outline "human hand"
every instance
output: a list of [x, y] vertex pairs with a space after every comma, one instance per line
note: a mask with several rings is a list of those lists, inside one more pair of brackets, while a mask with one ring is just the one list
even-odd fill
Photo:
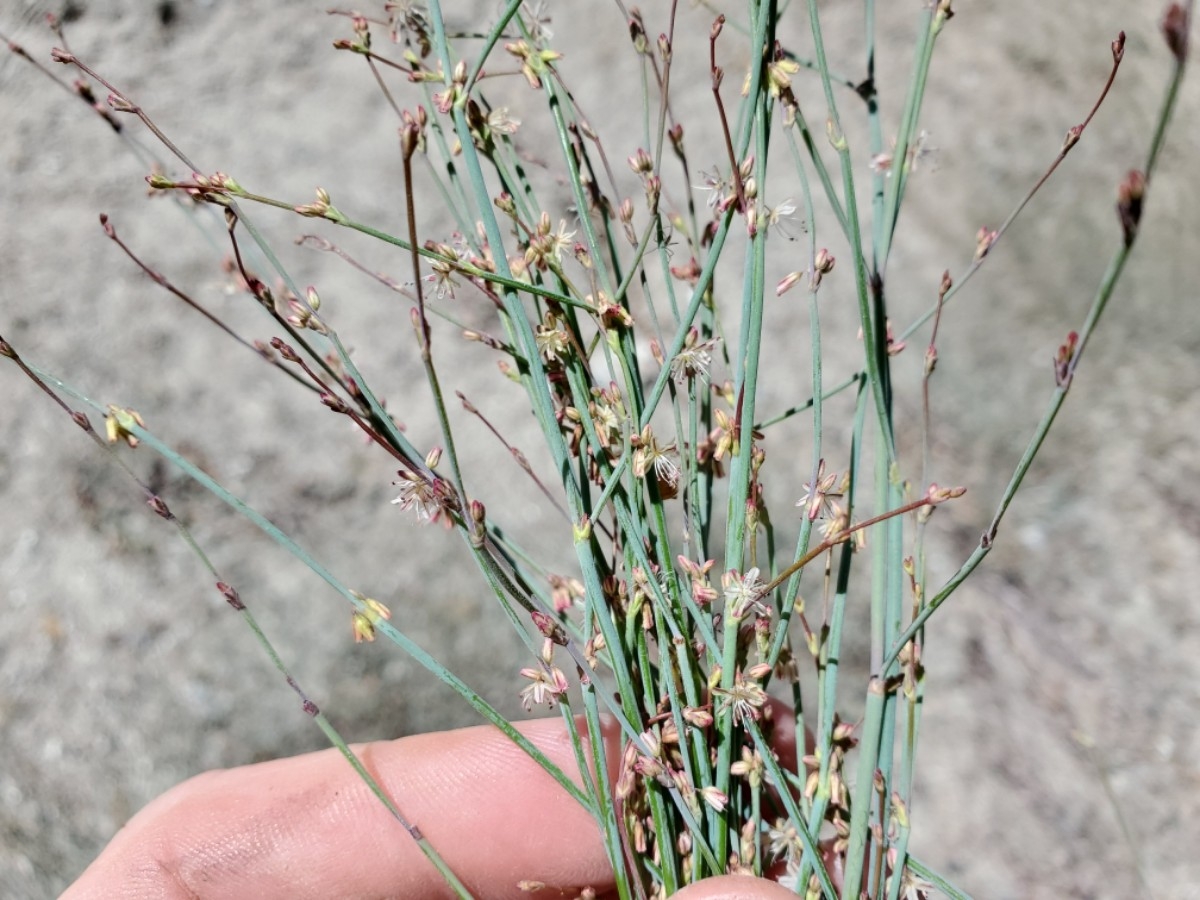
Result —
[[[136, 815], [64, 895], [64, 900], [206, 900], [248, 898], [427, 898], [451, 895], [441, 877], [335, 749], [302, 756], [202, 774], [170, 790]], [[408, 819], [415, 823], [475, 896], [489, 898], [576, 897], [588, 886], [604, 897], [613, 887], [613, 877], [595, 821], [547, 774], [498, 730], [485, 726], [354, 746], [356, 754]], [[682, 900], [771, 900], [795, 895], [771, 882], [728, 876], [698, 883], [674, 895]], [[571, 777], [577, 777], [574, 752], [560, 720], [548, 719], [519, 723], [515, 726]], [[611, 727], [605, 732], [607, 759], [619, 759], [618, 733]], [[534, 895], [519, 886], [522, 881], [546, 885]]]

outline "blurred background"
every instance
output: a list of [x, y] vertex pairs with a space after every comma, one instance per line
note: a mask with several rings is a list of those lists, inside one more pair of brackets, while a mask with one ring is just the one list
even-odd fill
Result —
[[[980, 572], [933, 619], [927, 633], [928, 688], [919, 758], [913, 851], [978, 897], [1200, 897], [1200, 550], [1200, 175], [1200, 83], [1187, 83], [1134, 257], [1075, 382], [1065, 409]], [[308, 397], [149, 282], [101, 233], [101, 211], [143, 258], [251, 338], [275, 334], [249, 298], [228, 292], [219, 228], [145, 192], [150, 162], [42, 73], [11, 54], [0, 60], [0, 332], [25, 356], [100, 400], [140, 410], [150, 427], [299, 540], [349, 583], [392, 606], [396, 624], [508, 714], [518, 715], [520, 649], [456, 538], [413, 522], [391, 505], [393, 468]], [[9, 365], [0, 371], [0, 895], [49, 898], [64, 888], [136, 809], [198, 771], [318, 749], [324, 741], [186, 549], [76, 428]], [[1127, 56], [1111, 94], [1082, 141], [943, 318], [934, 388], [935, 481], [968, 486], [968, 495], [936, 515], [932, 584], [954, 571], [975, 545], [1053, 389], [1051, 358], [1069, 330], [1079, 327], [1119, 235], [1113, 207], [1117, 181], [1142, 162], [1170, 65], [1157, 26], [1164, 4], [1113, 0], [1015, 0], [1002, 4], [964, 3], [939, 40], [922, 119], [932, 151], [913, 180], [889, 274], [893, 320], [903, 327], [932, 302], [942, 270], [962, 271], [980, 226], [996, 227], [1057, 154], [1064, 133], [1090, 110], [1110, 67], [1109, 42], [1124, 28]], [[137, 101], [204, 172], [227, 171], [250, 189], [302, 204], [319, 184], [353, 217], [401, 234], [404, 212], [395, 119], [361, 60], [330, 49], [350, 28], [314, 1], [86, 0], [56, 4], [14, 1], [0, 9], [0, 30], [45, 63], [56, 40], [41, 23], [47, 10], [63, 15], [71, 48]], [[254, 610], [303, 685], [350, 740], [375, 739], [474, 723], [470, 709], [389, 644], [353, 645], [347, 609], [321, 582], [202, 491], [140, 452], [132, 456]], [[292, 246], [297, 235], [317, 230], [400, 281], [411, 277], [405, 255], [286, 214], [253, 210], [299, 283], [319, 286], [327, 315], [420, 448], [437, 440], [404, 301], [330, 255]], [[639, 97], [613, 87], [636, 77], [624, 21], [615, 5], [548, 4], [566, 78], [617, 166], [639, 143], [628, 113]], [[570, 574], [570, 535], [480, 427], [459, 416], [487, 509]], [[537, 463], [537, 431], [488, 353], [440, 328], [436, 349], [461, 388]], [[807, 397], [807, 318], [799, 299], [772, 300], [766, 402], [775, 410]], [[897, 127], [920, 2], [880, 8], [879, 84], [887, 131]], [[720, 162], [707, 76], [681, 62], [673, 96], [697, 170]], [[851, 279], [839, 268], [821, 290], [830, 339], [827, 380], [856, 367]], [[776, 522], [787, 521], [809, 457], [799, 423], [789, 439], [768, 441]], [[836, 67], [857, 79], [862, 70], [860, 3], [821, 3]], [[902, 435], [916, 447], [923, 330], [896, 362]], [[684, 4], [676, 31], [675, 56], [706, 55], [711, 12]], [[518, 135], [531, 157], [556, 153], [515, 83], [513, 113], [530, 118]], [[491, 4], [446, 3], [452, 27], [480, 30], [496, 12]], [[420, 203], [422, 236], [445, 240], [451, 227], [433, 197]], [[735, 34], [726, 32], [728, 104], [746, 61]], [[813, 75], [794, 77], [814, 126], [825, 117]], [[783, 38], [802, 57], [810, 51], [797, 5]], [[492, 314], [473, 301], [457, 312], [473, 327], [493, 328]], [[665, 28], [666, 4], [651, 1], [642, 9], [652, 36]], [[140, 147], [153, 146], [131, 117], [122, 120]], [[848, 259], [832, 230], [820, 241]], [[862, 117], [848, 94], [843, 118]], [[826, 415], [845, 422], [846, 403]]]

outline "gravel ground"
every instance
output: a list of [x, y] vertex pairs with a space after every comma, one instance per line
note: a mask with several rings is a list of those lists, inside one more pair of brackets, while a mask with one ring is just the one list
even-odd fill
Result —
[[[1138, 249], [1056, 427], [983, 568], [931, 624], [913, 850], [980, 898], [1200, 897], [1200, 605], [1194, 592], [1200, 580], [1200, 296], [1200, 83], [1187, 84]], [[243, 299], [226, 295], [206, 233], [167, 200], [147, 202], [141, 179], [150, 165], [41, 74], [12, 57], [1, 60], [0, 331], [27, 356], [96, 397], [140, 410], [155, 429], [367, 593], [389, 600], [403, 629], [508, 713], [516, 714], [518, 646], [502, 616], [480, 597], [468, 559], [435, 529], [417, 529], [389, 506], [391, 468], [321, 412], [137, 273], [104, 238], [95, 218], [103, 210], [147, 259], [255, 338], [272, 334]], [[323, 741], [184, 549], [61, 414], [7, 366], [0, 381], [0, 889], [0, 897], [54, 897], [148, 799], [196, 772], [315, 749]], [[968, 496], [935, 519], [934, 572], [947, 576], [972, 549], [1053, 388], [1049, 361], [1065, 333], [1079, 325], [1116, 239], [1114, 184], [1141, 160], [1168, 64], [1156, 30], [1161, 4], [1115, 0], [965, 2], [940, 41], [923, 120], [937, 149], [917, 176], [891, 266], [896, 321], [906, 321], [928, 304], [943, 269], [960, 270], [981, 224], [997, 225], [1054, 156], [1064, 131], [1087, 112], [1108, 70], [1108, 43], [1122, 27], [1129, 35], [1126, 65], [1085, 139], [944, 320], [935, 390], [937, 481], [969, 485]], [[131, 94], [205, 171], [228, 170], [246, 185], [303, 203], [319, 183], [360, 219], [403, 228], [394, 119], [359, 61], [328, 49], [347, 29], [312, 1], [76, 0], [71, 47]], [[319, 583], [207, 495], [139, 453], [133, 457], [255, 609], [298, 677], [350, 739], [363, 740], [469, 724], [471, 711], [391, 647], [351, 645], [345, 611]], [[296, 219], [259, 213], [301, 284], [318, 283], [339, 329], [421, 446], [435, 439], [403, 305], [332, 257], [293, 247]], [[571, 26], [583, 3], [552, 5], [565, 56], [562, 69], [593, 122], [619, 125], [632, 100], [611, 87], [628, 59], [620, 14], [601, 4], [584, 37]], [[565, 561], [570, 537], [519, 489], [505, 456], [476, 430], [467, 461], [497, 475], [479, 484], [488, 509]], [[880, 5], [880, 86], [889, 127], [895, 128], [918, 2]], [[442, 340], [458, 387], [498, 409], [511, 433], [532, 455], [532, 426], [503, 405], [512, 394], [477, 350]], [[766, 402], [781, 408], [807, 369], [788, 350], [808, 340], [801, 310], [777, 306]], [[0, 29], [44, 60], [52, 39], [36, 24], [43, 5], [11, 0], [0, 9]], [[859, 4], [825, 3], [834, 58], [857, 60]], [[896, 361], [907, 388], [898, 406], [904, 435], [915, 435], [920, 346]], [[680, 118], [711, 124], [710, 97], [701, 76], [677, 81]], [[849, 283], [840, 270], [827, 287], [829, 328], [848, 321]], [[353, 245], [368, 265], [406, 278], [407, 261], [372, 244]], [[708, 13], [687, 9], [679, 32], [705, 41]], [[857, 349], [832, 349], [827, 371], [850, 371]], [[614, 162], [634, 151], [640, 127], [613, 139]], [[431, 235], [449, 230], [428, 204], [421, 222]], [[459, 3], [448, 4], [457, 23], [480, 21]], [[661, 4], [646, 4], [652, 32], [660, 30]], [[775, 484], [793, 492], [800, 478], [780, 473]], [[528, 123], [530, 152], [538, 152], [537, 123]]]

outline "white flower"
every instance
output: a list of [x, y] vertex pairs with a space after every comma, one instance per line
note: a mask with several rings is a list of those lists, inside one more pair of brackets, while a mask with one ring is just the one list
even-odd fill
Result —
[[794, 240], [796, 235], [792, 233], [792, 228], [798, 228], [802, 232], [806, 230], [806, 226], [803, 220], [797, 220], [796, 216], [797, 206], [791, 198], [787, 198], [774, 207], [763, 206], [763, 226], [766, 231], [774, 230], [789, 240]]
[[744, 619], [751, 611], [766, 617], [769, 613], [761, 598], [764, 583], [760, 578], [760, 570], [754, 566], [743, 575], [735, 570], [729, 570], [723, 577], [724, 596], [728, 613], [732, 618]]

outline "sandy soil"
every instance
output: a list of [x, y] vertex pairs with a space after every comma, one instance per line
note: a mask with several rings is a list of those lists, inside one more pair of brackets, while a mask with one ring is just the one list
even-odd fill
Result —
[[[1200, 597], [1200, 320], [1199, 83], [1188, 84], [1139, 247], [1054, 432], [983, 569], [931, 624], [914, 851], [979, 897], [1200, 897]], [[518, 647], [500, 614], [479, 597], [469, 560], [439, 532], [410, 525], [389, 506], [391, 468], [297, 392], [150, 284], [104, 238], [95, 218], [103, 210], [146, 258], [255, 338], [273, 333], [246, 298], [229, 296], [216, 265], [221, 246], [165, 200], [147, 201], [141, 180], [148, 167], [79, 103], [16, 58], [1, 59], [0, 331], [26, 355], [96, 397], [140, 410], [157, 430], [365, 591], [390, 602], [403, 629], [507, 712], [516, 714]], [[2, 369], [0, 470], [0, 895], [55, 896], [137, 808], [189, 774], [321, 747], [321, 738], [185, 549], [142, 504], [119, 473], [28, 382]], [[968, 484], [971, 493], [938, 521], [934, 571], [947, 576], [972, 549], [1053, 387], [1049, 359], [1067, 331], [1078, 326], [1118, 235], [1112, 209], [1115, 182], [1141, 159], [1168, 65], [1155, 28], [1161, 4], [1112, 0], [965, 2], [941, 40], [924, 118], [937, 151], [917, 179], [891, 269], [898, 322], [924, 309], [943, 269], [964, 266], [980, 224], [996, 225], [1052, 158], [1067, 127], [1083, 118], [1108, 71], [1108, 41], [1125, 28], [1129, 55], [1114, 91], [1086, 137], [945, 321], [936, 390], [938, 482]], [[206, 172], [221, 169], [274, 195], [307, 202], [318, 183], [361, 219], [401, 229], [400, 171], [392, 116], [359, 61], [328, 49], [347, 30], [313, 2], [79, 0], [71, 46], [135, 97]], [[346, 611], [314, 578], [185, 480], [135, 453], [135, 459], [254, 607], [298, 677], [351, 739], [370, 739], [470, 723], [470, 710], [390, 646], [350, 644]], [[301, 284], [318, 283], [339, 329], [421, 445], [434, 440], [403, 304], [332, 258], [289, 245], [304, 223], [259, 213]], [[573, 4], [554, 7], [565, 68], [592, 120], [616, 122], [632, 100], [611, 90], [627, 59], [619, 14], [604, 5], [583, 45], [572, 27]], [[490, 509], [565, 559], [563, 531], [522, 491], [502, 452], [478, 433], [469, 458], [501, 474], [479, 485]], [[890, 128], [904, 87], [917, 0], [881, 5], [881, 86]], [[489, 359], [442, 341], [465, 392], [493, 404], [527, 451], [535, 446]], [[807, 340], [799, 309], [778, 312], [769, 402], [795, 398], [791, 342]], [[19, 0], [0, 9], [0, 27], [44, 60], [52, 40], [34, 24], [41, 5]], [[858, 3], [825, 3], [833, 46], [847, 71], [857, 71]], [[897, 362], [906, 384], [899, 414], [914, 436], [920, 346]], [[679, 80], [681, 112], [712, 125], [704, 82]], [[352, 246], [370, 266], [406, 278], [407, 260], [362, 241]], [[832, 328], [851, 297], [844, 279], [829, 287]], [[702, 44], [707, 16], [689, 10], [680, 25]], [[636, 149], [636, 129], [613, 140], [616, 161]], [[422, 226], [436, 235], [447, 227], [426, 204]], [[852, 366], [856, 351], [848, 343], [828, 364]], [[798, 479], [781, 473], [775, 482], [787, 497]]]

